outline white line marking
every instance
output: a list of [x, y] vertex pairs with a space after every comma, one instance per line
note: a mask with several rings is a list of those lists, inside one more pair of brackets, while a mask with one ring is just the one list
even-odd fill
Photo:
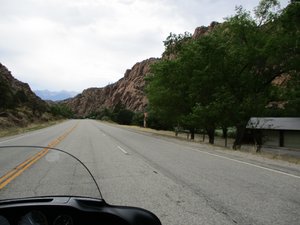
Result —
[[284, 172], [278, 170], [272, 169], [265, 167], [250, 163], [234, 159], [224, 156], [216, 155], [218, 154], [213, 154], [208, 152], [202, 151], [198, 149], [194, 149], [192, 150], [207, 154], [213, 156], [214, 156], [225, 159], [239, 163], [251, 166], [262, 169], [273, 172], [289, 176], [291, 177], [300, 179], [300, 176], [295, 175]]
[[124, 153], [124, 154], [128, 155], [128, 152], [124, 150], [124, 149], [119, 146], [116, 147]]
[[0, 142], [0, 144], [13, 141], [28, 137], [34, 135], [39, 134], [44, 132], [46, 131], [38, 131], [40, 132], [36, 132], [29, 134], [24, 134], [24, 135], [9, 139], [4, 140]]

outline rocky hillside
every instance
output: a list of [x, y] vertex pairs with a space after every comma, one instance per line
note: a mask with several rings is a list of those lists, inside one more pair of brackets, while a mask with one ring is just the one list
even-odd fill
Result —
[[202, 36], [207, 34], [212, 31], [215, 27], [216, 26], [220, 24], [220, 23], [214, 21], [214, 22], [211, 23], [208, 27], [204, 26], [198, 27], [196, 28], [193, 35], [192, 36], [193, 39], [196, 39]]
[[122, 104], [128, 109], [133, 111], [140, 112], [144, 110], [148, 102], [146, 97], [144, 93], [145, 81], [144, 79], [150, 69], [150, 65], [159, 59], [151, 58], [138, 63], [137, 63], [130, 69], [125, 72], [124, 77], [115, 83], [102, 88], [90, 88], [85, 90], [80, 94], [73, 98], [63, 101], [76, 115], [81, 116], [86, 116], [94, 112], [98, 112], [105, 108], [113, 109], [117, 104]]
[[22, 82], [14, 78], [9, 70], [5, 66], [0, 63], [0, 120], [0, 128], [4, 128], [14, 126], [24, 126], [30, 123], [38, 120], [45, 119], [45, 113], [48, 109], [47, 104], [34, 94], [30, 88], [28, 84]]

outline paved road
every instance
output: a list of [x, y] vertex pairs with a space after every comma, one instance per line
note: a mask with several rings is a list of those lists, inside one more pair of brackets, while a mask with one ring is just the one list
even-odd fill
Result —
[[[101, 191], [105, 200], [112, 204], [139, 206], [150, 210], [157, 214], [164, 225], [230, 224], [299, 224], [300, 218], [300, 167], [296, 166], [291, 167], [286, 164], [280, 165], [270, 162], [266, 163], [245, 157], [215, 150], [207, 145], [197, 145], [134, 131], [90, 120], [71, 120], [42, 130], [0, 140], [0, 146], [7, 145], [46, 145], [50, 143], [73, 154], [82, 160], [91, 170], [100, 186]], [[60, 182], [71, 175], [65, 172], [65, 168], [57, 167], [55, 171], [49, 169], [48, 164], [39, 169], [44, 175], [40, 177], [34, 175], [31, 167], [5, 187], [6, 194], [14, 187], [19, 187], [19, 191], [22, 192], [21, 183], [32, 183], [26, 176], [39, 180], [40, 187], [46, 187], [47, 182], [45, 175], [56, 178]], [[91, 182], [80, 172], [75, 176], [74, 181], [67, 180], [74, 190], [77, 181], [88, 186]], [[10, 166], [5, 163], [8, 159], [17, 157], [12, 154], [0, 160], [0, 174]], [[51, 161], [56, 155], [47, 155], [34, 165], [37, 166], [44, 161]], [[77, 173], [77, 166], [72, 169], [71, 174]], [[90, 192], [96, 190], [90, 187]]]

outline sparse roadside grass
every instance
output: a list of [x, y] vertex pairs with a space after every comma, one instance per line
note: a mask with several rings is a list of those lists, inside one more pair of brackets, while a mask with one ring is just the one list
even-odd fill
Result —
[[[172, 137], [175, 137], [175, 133], [173, 131], [157, 130], [149, 128], [147, 128], [131, 125], [118, 125], [120, 126], [132, 129], [139, 131], [146, 132], [154, 134], [158, 134]], [[181, 135], [178, 137], [181, 138]], [[186, 134], [185, 137], [186, 139]]]
[[28, 132], [45, 128], [62, 122], [64, 120], [57, 120], [53, 121], [43, 122], [37, 123], [33, 123], [25, 127], [16, 127], [4, 128], [0, 128], [0, 137], [4, 137], [9, 136], [20, 134]]
[[300, 164], [300, 158], [296, 158], [289, 155], [282, 154], [278, 153], [266, 152], [262, 152], [260, 153], [255, 153], [257, 154], [253, 153], [253, 154], [257, 155], [261, 155], [263, 157], [271, 159], [287, 161], [288, 162], [296, 164]]
[[[224, 139], [217, 137], [215, 141], [216, 143], [215, 145], [207, 144], [208, 138], [203, 143], [201, 135], [196, 136], [195, 140], [193, 141], [187, 139], [187, 135], [183, 133], [180, 134], [176, 137], [174, 132], [172, 131], [157, 130], [149, 128], [145, 128], [137, 126], [127, 125], [121, 125], [113, 124], [115, 125], [131, 129], [140, 132], [144, 132], [152, 134], [159, 135], [172, 138], [179, 140], [185, 141], [191, 143], [208, 146], [212, 148], [214, 147], [218, 149], [227, 153], [237, 155], [241, 154], [243, 155], [247, 155], [247, 157], [252, 157], [257, 159], [261, 158], [286, 161], [286, 162], [296, 164], [300, 164], [300, 157], [294, 157], [285, 153], [283, 150], [274, 149], [274, 151], [264, 151], [262, 148], [262, 151], [258, 153], [255, 150], [253, 146], [244, 146], [240, 151], [234, 150], [230, 147], [224, 147]], [[228, 146], [232, 146], [233, 139], [228, 139]]]

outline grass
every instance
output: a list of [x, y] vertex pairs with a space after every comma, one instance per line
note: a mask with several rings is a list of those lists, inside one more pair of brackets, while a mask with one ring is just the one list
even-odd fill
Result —
[[262, 152], [260, 153], [256, 153], [256, 155], [259, 154], [263, 157], [271, 159], [286, 161], [287, 162], [296, 164], [300, 164], [300, 158], [297, 158], [289, 155], [273, 153], [269, 152]]
[[14, 127], [2, 129], [0, 129], [0, 137], [5, 137], [20, 134], [24, 133], [41, 129], [57, 124], [62, 122], [62, 120], [55, 120], [57, 121], [43, 122], [37, 123], [33, 123], [25, 127]]

